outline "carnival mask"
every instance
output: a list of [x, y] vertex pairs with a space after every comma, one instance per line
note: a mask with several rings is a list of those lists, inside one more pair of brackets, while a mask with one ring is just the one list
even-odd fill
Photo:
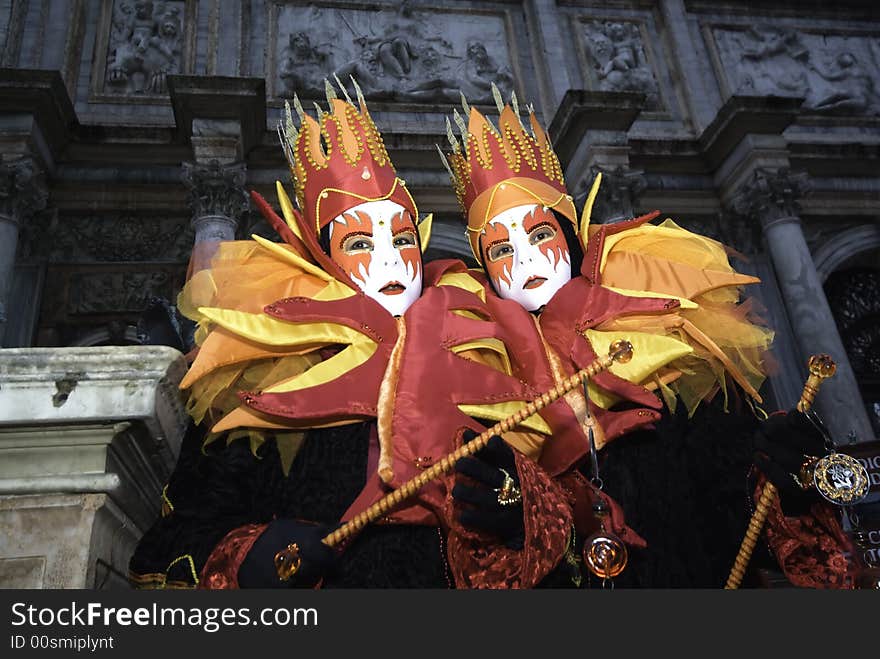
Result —
[[565, 237], [557, 220], [549, 208], [531, 204], [516, 206], [495, 216], [486, 224], [481, 237], [481, 249], [485, 268], [499, 295], [503, 298], [516, 301], [529, 311], [540, 309], [550, 300], [557, 291], [571, 279], [570, 257]]
[[361, 203], [336, 217], [330, 224], [330, 257], [339, 265], [367, 296], [375, 300], [393, 315], [403, 315], [422, 293], [422, 262], [417, 229], [409, 212], [402, 205], [386, 200]]

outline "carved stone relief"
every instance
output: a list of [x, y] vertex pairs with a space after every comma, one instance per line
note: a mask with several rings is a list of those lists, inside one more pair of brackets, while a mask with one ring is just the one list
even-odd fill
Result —
[[780, 26], [760, 24], [741, 29], [715, 28], [714, 35], [732, 94], [795, 96], [805, 97], [804, 108], [817, 113], [880, 115], [880, 97], [878, 93], [880, 56], [868, 37], [834, 34], [814, 34]]
[[13, 222], [18, 223], [44, 208], [47, 202], [48, 192], [43, 174], [31, 158], [25, 157], [0, 163], [0, 217], [7, 218]]
[[274, 97], [324, 97], [324, 80], [336, 75], [348, 86], [350, 76], [355, 78], [367, 98], [404, 102], [458, 102], [461, 90], [471, 103], [492, 103], [491, 84], [495, 83], [506, 97], [513, 90], [513, 75], [509, 65], [511, 57], [505, 37], [503, 17], [483, 14], [444, 13], [414, 9], [406, 0], [399, 7], [376, 10], [287, 5], [278, 6], [274, 60]]
[[223, 164], [216, 160], [205, 163], [183, 163], [181, 179], [188, 190], [188, 201], [195, 219], [205, 216], [220, 216], [236, 219], [249, 209], [249, 197], [245, 188], [247, 170], [244, 163]]
[[[633, 208], [638, 198], [647, 187], [647, 182], [642, 170], [630, 169], [619, 166], [612, 170], [593, 165], [590, 169], [590, 175], [587, 180], [592, 182], [598, 173], [602, 172], [602, 182], [592, 210], [592, 223], [606, 223], [615, 222], [632, 218], [635, 214]], [[581, 193], [575, 195], [577, 204], [582, 206], [589, 190], [585, 188]]]
[[78, 266], [56, 266], [49, 269], [44, 293], [45, 299], [42, 309], [41, 326], [74, 321], [76, 316], [135, 316], [144, 310], [153, 298], [158, 297], [173, 300], [180, 289], [185, 269], [184, 265], [163, 265], [132, 268], [118, 268]]
[[646, 109], [659, 109], [661, 105], [658, 85], [645, 52], [638, 24], [630, 22], [608, 21], [591, 21], [583, 27], [584, 44], [587, 58], [600, 91], [621, 91], [646, 93]]
[[880, 377], [880, 270], [872, 268], [860, 267], [832, 273], [825, 285], [825, 291], [851, 365], [856, 374], [875, 378]]
[[188, 218], [147, 216], [128, 214], [115, 214], [99, 216], [72, 216], [59, 218], [56, 213], [44, 213], [36, 218], [23, 230], [20, 247], [21, 259], [54, 262], [146, 262], [167, 261], [183, 263], [188, 261], [193, 242], [193, 234]]
[[731, 200], [729, 207], [735, 214], [759, 219], [764, 224], [786, 217], [797, 217], [800, 210], [799, 199], [807, 196], [812, 193], [812, 184], [806, 172], [794, 172], [786, 169], [772, 170], [758, 167]]
[[166, 75], [182, 71], [184, 1], [116, 0], [113, 4], [106, 66], [104, 91], [108, 93], [160, 95], [167, 93]]

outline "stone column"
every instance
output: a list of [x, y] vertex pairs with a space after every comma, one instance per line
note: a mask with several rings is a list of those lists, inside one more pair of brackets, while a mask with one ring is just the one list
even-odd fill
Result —
[[874, 438], [856, 380], [843, 346], [803, 232], [796, 199], [809, 192], [809, 182], [804, 174], [794, 174], [786, 170], [757, 168], [740, 190], [733, 204], [738, 212], [756, 218], [760, 223], [796, 341], [802, 365], [802, 378], [807, 376], [806, 362], [811, 354], [828, 353], [838, 365], [836, 375], [824, 383], [815, 404], [837, 445], [844, 445], [852, 441], [865, 442]]
[[2, 341], [8, 315], [11, 311], [6, 308], [16, 255], [20, 226], [37, 212], [45, 208], [48, 195], [46, 186], [40, 171], [31, 158], [23, 157], [17, 159], [0, 163], [0, 346]]
[[192, 225], [195, 231], [195, 244], [206, 242], [234, 240], [237, 226], [242, 214], [249, 209], [249, 200], [245, 187], [246, 167], [244, 163], [223, 164], [215, 159], [207, 163], [183, 163], [182, 181], [189, 191], [189, 202], [192, 212]]

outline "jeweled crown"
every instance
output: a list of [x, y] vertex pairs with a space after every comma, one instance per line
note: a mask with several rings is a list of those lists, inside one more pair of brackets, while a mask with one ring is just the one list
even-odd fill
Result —
[[553, 208], [576, 224], [577, 218], [572, 198], [567, 191], [559, 161], [545, 132], [538, 122], [532, 109], [528, 109], [530, 133], [522, 123], [515, 94], [509, 104], [503, 104], [498, 88], [492, 87], [500, 114], [497, 128], [481, 113], [462, 99], [465, 112], [468, 116], [467, 126], [459, 113], [454, 110], [454, 119], [460, 131], [461, 140], [455, 135], [447, 118], [447, 134], [452, 151], [448, 154], [440, 153], [453, 181], [454, 188], [467, 220], [469, 241], [477, 260], [481, 262], [478, 245], [479, 235], [489, 220], [499, 213], [519, 205], [534, 203]]
[[398, 178], [385, 148], [383, 140], [370, 115], [360, 89], [353, 79], [359, 107], [355, 107], [344, 86], [336, 80], [346, 100], [339, 99], [329, 82], [325, 83], [330, 111], [326, 112], [316, 104], [317, 120], [306, 113], [295, 95], [294, 106], [300, 125], [296, 127], [289, 103], [285, 103], [284, 119], [278, 126], [279, 137], [293, 178], [297, 203], [309, 228], [317, 233], [336, 217], [353, 207], [367, 201], [392, 200], [409, 210], [414, 219], [418, 217], [416, 206], [403, 180]]

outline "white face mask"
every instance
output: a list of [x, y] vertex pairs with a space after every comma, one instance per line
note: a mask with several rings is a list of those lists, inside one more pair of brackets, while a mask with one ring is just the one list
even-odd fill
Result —
[[514, 207], [493, 217], [483, 230], [482, 241], [483, 258], [486, 270], [500, 296], [517, 302], [530, 311], [541, 309], [571, 278], [570, 258], [565, 237], [559, 224], [552, 212], [546, 207], [531, 204]]
[[384, 200], [363, 203], [336, 217], [330, 225], [330, 256], [349, 276], [365, 294], [378, 302], [393, 315], [400, 316], [420, 297], [422, 290], [422, 266], [418, 232], [410, 213], [403, 206], [391, 201]]

